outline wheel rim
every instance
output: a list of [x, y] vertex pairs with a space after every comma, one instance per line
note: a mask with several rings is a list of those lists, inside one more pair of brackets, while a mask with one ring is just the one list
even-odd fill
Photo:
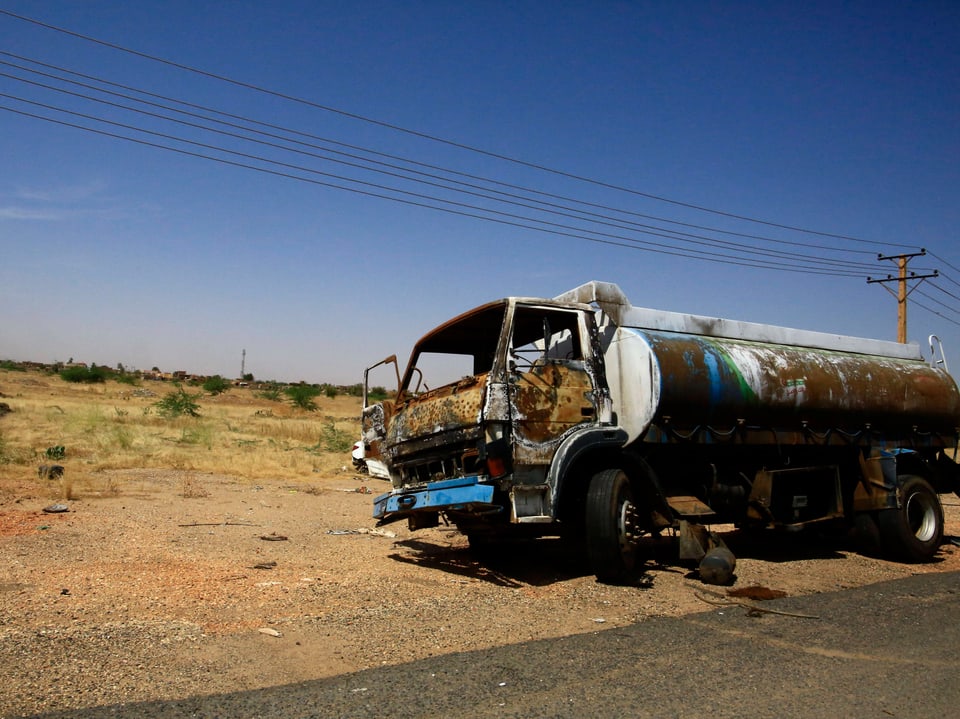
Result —
[[906, 517], [910, 528], [914, 533], [917, 539], [922, 542], [930, 542], [936, 534], [937, 524], [936, 509], [931, 499], [924, 494], [915, 492], [908, 497], [905, 510]]
[[618, 541], [621, 555], [627, 564], [630, 564], [634, 550], [633, 541], [636, 535], [636, 511], [634, 505], [629, 497], [624, 497], [620, 504], [617, 524], [618, 530]]

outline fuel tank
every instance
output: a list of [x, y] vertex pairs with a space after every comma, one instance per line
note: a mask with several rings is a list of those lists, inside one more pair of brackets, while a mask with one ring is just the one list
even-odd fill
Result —
[[918, 359], [627, 327], [620, 327], [612, 347], [613, 382], [619, 385], [613, 398], [622, 422], [634, 437], [646, 434], [652, 426], [685, 431], [708, 425], [718, 430], [731, 430], [736, 427], [824, 433], [837, 430], [854, 434], [867, 428], [875, 437], [901, 441], [904, 436], [932, 434], [955, 440], [960, 420], [960, 391], [951, 375]]

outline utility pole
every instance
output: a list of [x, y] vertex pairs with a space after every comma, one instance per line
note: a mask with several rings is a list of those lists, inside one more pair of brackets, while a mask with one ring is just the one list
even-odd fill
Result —
[[245, 375], [245, 356], [246, 352], [244, 348], [242, 351], [242, 356], [241, 369], [240, 378], [242, 381]]
[[[867, 284], [897, 282], [898, 284], [897, 293], [884, 285], [885, 289], [897, 298], [898, 308], [898, 342], [905, 344], [907, 340], [907, 296], [925, 279], [939, 276], [936, 269], [931, 274], [918, 275], [911, 271], [908, 276], [907, 268], [908, 261], [915, 257], [925, 256], [926, 252], [922, 247], [920, 252], [886, 256], [879, 254], [877, 260], [882, 261], [896, 261], [898, 266], [898, 273], [896, 277], [888, 274], [886, 278], [876, 279], [868, 277]], [[918, 282], [908, 289], [908, 280]]]

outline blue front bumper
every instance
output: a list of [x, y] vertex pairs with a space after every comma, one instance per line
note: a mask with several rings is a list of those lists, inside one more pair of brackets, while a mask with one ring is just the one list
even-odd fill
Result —
[[414, 490], [396, 489], [375, 498], [373, 516], [381, 524], [401, 519], [415, 513], [452, 510], [467, 511], [488, 511], [497, 507], [493, 504], [494, 486], [482, 483], [479, 475], [458, 478], [428, 483], [425, 488]]

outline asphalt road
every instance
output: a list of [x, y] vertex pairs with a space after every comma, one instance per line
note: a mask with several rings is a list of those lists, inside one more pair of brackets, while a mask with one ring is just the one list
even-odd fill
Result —
[[591, 634], [452, 655], [327, 679], [248, 692], [46, 715], [76, 719], [96, 717], [389, 717], [396, 719], [411, 717], [694, 717], [705, 719], [777, 717], [922, 718], [960, 716], [960, 684], [957, 680], [957, 654], [960, 649], [960, 573], [924, 575], [836, 593], [758, 603], [765, 608], [818, 617], [806, 618], [767, 613], [752, 616], [741, 606], [718, 608], [677, 619], [659, 619]]

